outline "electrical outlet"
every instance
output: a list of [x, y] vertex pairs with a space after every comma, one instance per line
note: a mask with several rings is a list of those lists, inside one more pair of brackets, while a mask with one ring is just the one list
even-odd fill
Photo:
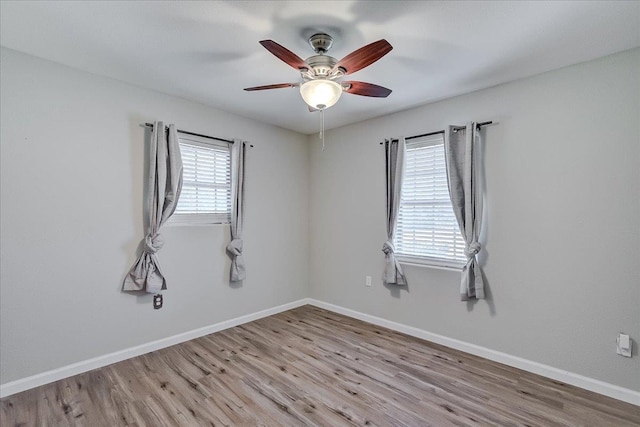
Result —
[[372, 280], [371, 276], [366, 276], [365, 279], [365, 286], [370, 287], [372, 286]]
[[153, 305], [154, 309], [161, 309], [163, 305], [163, 298], [162, 294], [157, 294], [153, 296]]
[[626, 357], [632, 357], [632, 341], [628, 335], [619, 332], [616, 342], [617, 342], [617, 348], [616, 350], [619, 355]]

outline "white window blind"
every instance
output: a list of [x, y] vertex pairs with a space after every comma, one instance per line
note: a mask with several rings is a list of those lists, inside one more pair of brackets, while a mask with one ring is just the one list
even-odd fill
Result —
[[230, 147], [228, 143], [213, 140], [179, 133], [179, 143], [183, 164], [183, 186], [175, 213], [170, 219], [170, 223], [177, 224], [217, 224], [230, 222], [231, 200]]
[[426, 264], [457, 267], [467, 262], [464, 253], [465, 244], [459, 230], [449, 197], [444, 154], [444, 138], [443, 133], [406, 141], [405, 167], [399, 213], [394, 245], [399, 258]]

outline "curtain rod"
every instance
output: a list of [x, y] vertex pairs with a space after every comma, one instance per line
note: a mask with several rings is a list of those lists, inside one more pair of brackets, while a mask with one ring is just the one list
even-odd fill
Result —
[[[177, 129], [177, 132], [189, 135], [196, 136], [209, 139], [225, 142], [233, 144], [234, 142], [233, 140], [229, 140], [221, 138], [205, 135]], [[155, 124], [149, 123], [145, 123], [144, 126], [147, 127], [153, 128]], [[254, 148], [252, 144], [248, 145], [252, 148]]]
[[[439, 134], [443, 134], [446, 132], [443, 130], [439, 130], [441, 131], [436, 131], [423, 134], [406, 137], [405, 140], [415, 139], [417, 138], [435, 135]], [[484, 126], [489, 125], [493, 123], [492, 121], [486, 121], [488, 122], [483, 122], [476, 124], [476, 128], [479, 129]], [[465, 129], [466, 129], [466, 126], [456, 126], [458, 127], [454, 127], [454, 131]], [[380, 145], [384, 144], [380, 141]]]

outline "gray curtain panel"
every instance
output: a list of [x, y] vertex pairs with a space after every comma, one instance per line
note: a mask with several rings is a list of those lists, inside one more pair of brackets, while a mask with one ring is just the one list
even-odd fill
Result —
[[403, 137], [398, 140], [385, 140], [386, 178], [387, 225], [387, 240], [383, 245], [382, 251], [385, 255], [385, 260], [386, 264], [383, 279], [385, 283], [397, 285], [407, 285], [406, 279], [400, 264], [396, 258], [394, 253], [395, 249], [393, 244], [399, 211], [401, 192], [405, 150], [405, 141]]
[[123, 291], [144, 291], [148, 293], [156, 293], [166, 289], [166, 281], [161, 271], [157, 257], [156, 252], [162, 248], [164, 241], [159, 231], [161, 227], [175, 211], [182, 186], [183, 169], [176, 127], [172, 123], [166, 132], [164, 123], [160, 121], [154, 124], [149, 150], [149, 170], [144, 183], [146, 195], [144, 210], [148, 217], [148, 226], [147, 233], [143, 241], [143, 251], [125, 278], [123, 285]]
[[231, 152], [231, 195], [232, 207], [230, 229], [231, 227], [231, 240], [226, 249], [231, 257], [230, 281], [243, 281], [246, 276], [244, 259], [242, 254], [243, 246], [242, 234], [243, 230], [244, 202], [244, 178], [245, 162], [246, 144], [239, 140], [234, 140]]
[[485, 298], [483, 275], [476, 257], [481, 248], [479, 241], [483, 209], [483, 195], [481, 191], [482, 187], [479, 182], [481, 165], [480, 156], [480, 133], [477, 129], [475, 121], [467, 124], [466, 129], [460, 129], [456, 131], [454, 126], [450, 126], [445, 134], [445, 158], [449, 191], [454, 212], [461, 232], [466, 244], [465, 253], [468, 259], [462, 271], [460, 294], [463, 301], [471, 299], [481, 299]]

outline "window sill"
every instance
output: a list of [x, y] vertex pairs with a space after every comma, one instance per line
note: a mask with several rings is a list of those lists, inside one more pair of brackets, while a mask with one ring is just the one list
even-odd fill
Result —
[[460, 272], [464, 266], [463, 264], [457, 264], [453, 262], [434, 259], [426, 258], [413, 257], [398, 255], [397, 258], [401, 265], [405, 265], [426, 268], [438, 269], [442, 270]]
[[185, 227], [202, 226], [228, 226], [231, 224], [229, 223], [204, 223], [182, 222], [176, 222], [168, 221], [162, 226], [165, 227], [180, 227], [187, 226]]

